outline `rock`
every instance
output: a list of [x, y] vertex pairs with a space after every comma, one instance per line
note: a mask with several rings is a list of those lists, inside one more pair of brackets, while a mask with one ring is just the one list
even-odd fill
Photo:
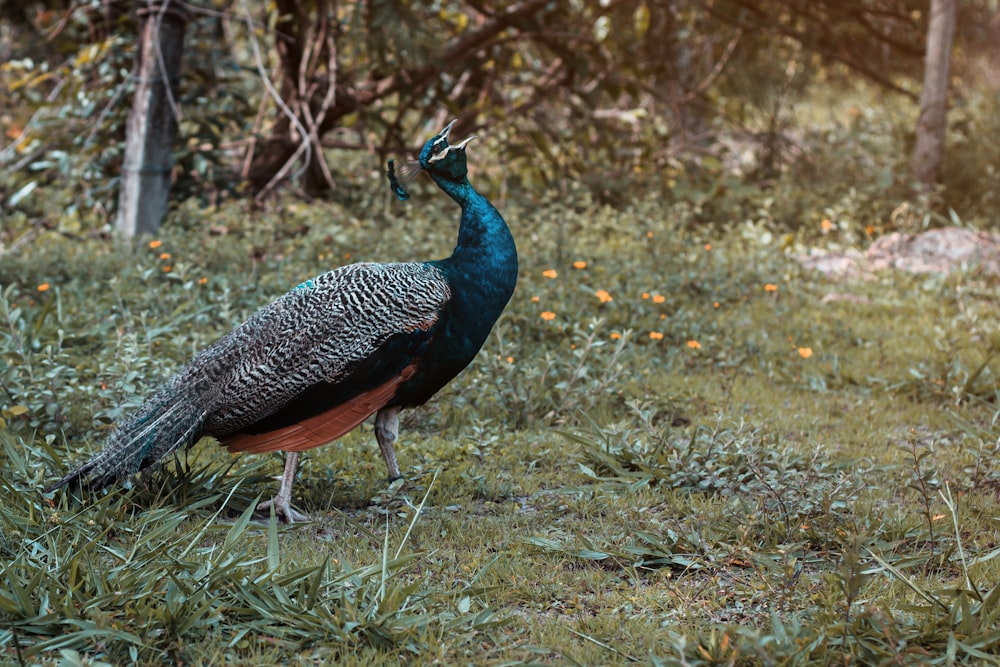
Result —
[[856, 251], [799, 256], [798, 261], [806, 268], [818, 271], [835, 280], [856, 279], [868, 280], [874, 278], [875, 272], [892, 269], [913, 273], [932, 273], [947, 274], [956, 269], [974, 267], [989, 275], [1000, 275], [1000, 235], [952, 227], [915, 234], [897, 232], [878, 238], [863, 254]]

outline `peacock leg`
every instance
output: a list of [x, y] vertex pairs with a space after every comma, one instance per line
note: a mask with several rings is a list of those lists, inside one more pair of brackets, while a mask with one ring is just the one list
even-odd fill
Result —
[[273, 499], [259, 503], [257, 507], [257, 511], [267, 511], [273, 506], [275, 514], [280, 521], [287, 523], [291, 523], [310, 520], [309, 516], [301, 513], [291, 507], [291, 495], [298, 464], [300, 453], [296, 451], [287, 452], [284, 470], [282, 475], [280, 488], [278, 493]]
[[393, 445], [398, 440], [398, 427], [399, 423], [398, 416], [400, 407], [387, 407], [378, 411], [375, 423], [375, 433], [383, 457], [387, 465], [390, 482], [402, 478]]

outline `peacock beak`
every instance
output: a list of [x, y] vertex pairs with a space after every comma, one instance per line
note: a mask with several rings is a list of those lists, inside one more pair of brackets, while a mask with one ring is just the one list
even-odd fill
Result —
[[457, 117], [450, 122], [438, 133], [439, 137], [439, 141], [443, 139], [446, 140], [450, 132], [453, 127], [458, 121]]

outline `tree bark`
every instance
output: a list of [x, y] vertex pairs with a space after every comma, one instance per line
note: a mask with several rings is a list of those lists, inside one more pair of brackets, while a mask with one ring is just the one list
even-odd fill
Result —
[[958, 0], [932, 0], [928, 28], [924, 80], [920, 101], [920, 113], [916, 128], [916, 140], [912, 163], [915, 175], [925, 192], [932, 190], [937, 181], [938, 171], [943, 160], [947, 117], [947, 99], [952, 46], [957, 17]]
[[128, 238], [156, 232], [167, 210], [171, 180], [173, 142], [177, 125], [177, 109], [176, 100], [187, 15], [183, 8], [169, 0], [145, 6], [138, 12], [142, 22], [136, 68], [136, 88], [126, 128], [126, 144], [121, 179], [116, 229]]

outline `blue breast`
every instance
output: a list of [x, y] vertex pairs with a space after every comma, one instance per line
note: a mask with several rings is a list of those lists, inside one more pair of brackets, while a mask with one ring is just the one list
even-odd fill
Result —
[[407, 383], [401, 386], [393, 403], [406, 407], [423, 403], [468, 365], [480, 350], [497, 320], [513, 294], [518, 274], [518, 262], [515, 242], [505, 220], [488, 199], [474, 189], [463, 174], [459, 181], [435, 178], [441, 188], [461, 205], [462, 213], [457, 244], [450, 258], [429, 262], [444, 273], [451, 287], [452, 297], [431, 333], [431, 338], [421, 358], [418, 373]]

